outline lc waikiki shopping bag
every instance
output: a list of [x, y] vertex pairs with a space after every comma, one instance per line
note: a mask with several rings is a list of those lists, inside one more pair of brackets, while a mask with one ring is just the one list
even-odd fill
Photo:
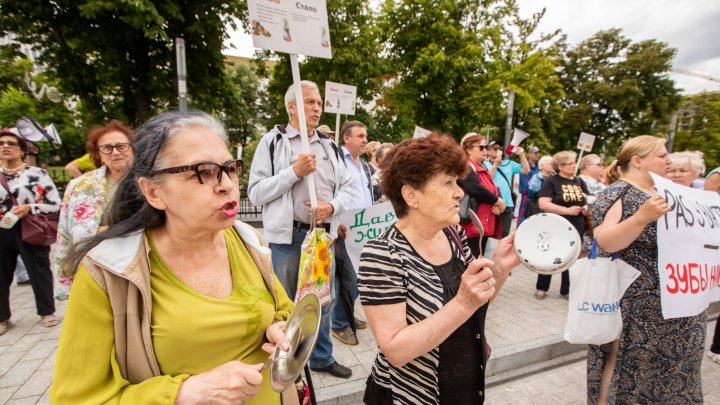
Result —
[[311, 293], [317, 295], [322, 306], [331, 302], [332, 298], [331, 294], [332, 288], [332, 272], [333, 254], [330, 248], [333, 242], [333, 237], [328, 234], [324, 229], [313, 227], [306, 235], [301, 247], [301, 254], [297, 290], [295, 298], [296, 304], [306, 295]]
[[593, 344], [597, 345], [611, 342], [619, 338], [622, 330], [622, 319], [620, 301], [625, 291], [640, 274], [640, 272], [622, 260], [618, 259], [616, 254], [611, 257], [597, 257], [597, 242], [593, 241], [589, 257], [585, 259], [578, 260], [570, 269], [570, 291], [568, 312], [564, 334], [564, 339], [571, 343], [578, 344]]

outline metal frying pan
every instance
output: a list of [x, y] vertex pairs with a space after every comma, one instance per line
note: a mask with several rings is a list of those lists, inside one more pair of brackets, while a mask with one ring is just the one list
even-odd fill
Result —
[[484, 229], [478, 217], [475, 212], [474, 212], [470, 209], [468, 209], [468, 215], [470, 219], [473, 224], [477, 229], [479, 233], [479, 249], [480, 255], [478, 256], [483, 256], [482, 247], [482, 239], [484, 235]]
[[272, 360], [268, 361], [271, 368], [270, 373], [271, 386], [274, 391], [280, 393], [293, 384], [309, 359], [317, 340], [321, 315], [321, 309], [318, 297], [313, 294], [308, 294], [299, 301], [287, 319], [284, 329], [290, 342], [290, 347], [288, 351], [283, 351], [278, 345], [275, 349]]

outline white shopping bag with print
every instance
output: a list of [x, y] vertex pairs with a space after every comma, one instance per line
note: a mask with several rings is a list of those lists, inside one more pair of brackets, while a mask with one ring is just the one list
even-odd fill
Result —
[[611, 342], [619, 338], [622, 330], [622, 319], [620, 301], [626, 290], [639, 275], [639, 271], [614, 255], [610, 257], [597, 257], [597, 243], [594, 241], [588, 258], [579, 260], [570, 268], [570, 289], [568, 313], [564, 334], [564, 339], [571, 343], [578, 344], [593, 344], [597, 345]]

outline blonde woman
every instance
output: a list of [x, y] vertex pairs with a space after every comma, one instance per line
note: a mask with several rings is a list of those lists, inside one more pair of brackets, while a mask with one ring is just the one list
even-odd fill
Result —
[[663, 175], [671, 164], [664, 139], [643, 135], [626, 141], [605, 174], [611, 184], [605, 192], [600, 194], [594, 204], [592, 213], [595, 235], [599, 247], [606, 253], [617, 253], [620, 258], [641, 272], [640, 276], [627, 290], [620, 303], [623, 316], [623, 327], [619, 340], [602, 346], [590, 345], [588, 351], [588, 403], [635, 404], [639, 403], [686, 404], [703, 402], [700, 370], [706, 333], [706, 314], [682, 318], [663, 320], [660, 300], [656, 220], [670, 210], [666, 201], [656, 194], [650, 172]]

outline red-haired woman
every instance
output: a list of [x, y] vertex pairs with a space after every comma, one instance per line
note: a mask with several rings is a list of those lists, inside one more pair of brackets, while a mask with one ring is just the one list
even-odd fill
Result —
[[413, 403], [422, 404], [481, 404], [484, 399], [484, 368], [487, 358], [484, 324], [488, 303], [500, 291], [509, 271], [520, 262], [512, 247], [513, 235], [501, 240], [492, 260], [474, 258], [459, 222], [458, 209], [463, 192], [457, 184], [457, 178], [467, 176], [467, 156], [451, 137], [434, 134], [424, 138], [406, 140], [391, 150], [383, 162], [381, 187], [396, 211], [398, 222], [379, 237], [368, 242], [361, 255], [358, 282], [359, 292], [369, 324], [380, 348], [369, 378], [364, 400], [369, 404]]
[[56, 275], [55, 297], [61, 300], [68, 298], [75, 270], [70, 268], [65, 269], [61, 265], [71, 245], [105, 230], [109, 221], [105, 214], [114, 194], [117, 184], [127, 171], [133, 161], [133, 131], [115, 119], [104, 125], [92, 127], [87, 136], [87, 149], [97, 169], [86, 173], [72, 180], [67, 186], [61, 207], [56, 247], [54, 252], [53, 269]]

